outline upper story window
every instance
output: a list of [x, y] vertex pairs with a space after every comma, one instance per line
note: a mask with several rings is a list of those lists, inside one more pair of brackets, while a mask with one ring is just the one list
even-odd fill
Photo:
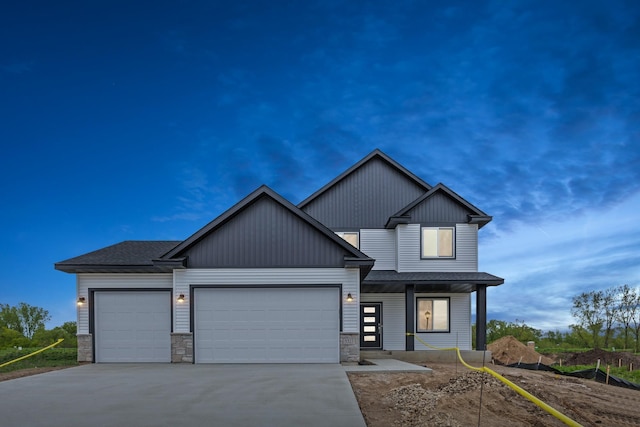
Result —
[[455, 240], [455, 233], [453, 227], [422, 227], [421, 232], [421, 258], [453, 258], [455, 255], [455, 248], [454, 244]]
[[359, 249], [359, 233], [357, 232], [336, 232], [337, 235], [342, 238], [356, 248]]

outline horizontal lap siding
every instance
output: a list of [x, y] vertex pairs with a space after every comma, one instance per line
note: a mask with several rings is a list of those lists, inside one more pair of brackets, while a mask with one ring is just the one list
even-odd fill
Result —
[[[86, 301], [89, 301], [89, 294], [88, 289], [93, 288], [127, 289], [134, 288], [172, 288], [172, 274], [77, 274], [77, 287], [78, 297], [85, 297]], [[78, 334], [89, 334], [89, 304], [85, 304], [77, 307], [78, 321]]]
[[[176, 294], [184, 293], [186, 302], [179, 304], [175, 304], [174, 321], [174, 332], [190, 332], [191, 328], [190, 322], [189, 301], [188, 303], [190, 285], [227, 285], [238, 286], [265, 285], [342, 285], [343, 327], [343, 332], [359, 332], [359, 324], [358, 296], [359, 290], [359, 270], [355, 269], [333, 268], [320, 269], [308, 268], [299, 268], [279, 269], [274, 268], [270, 269], [197, 269], [175, 270], [174, 287]], [[354, 301], [350, 303], [346, 302], [346, 297], [349, 292], [353, 295]]]
[[383, 350], [405, 350], [405, 332], [405, 294], [381, 293], [365, 293], [361, 295], [361, 302], [378, 302], [382, 303], [383, 345]]
[[[471, 315], [470, 294], [416, 294], [416, 298], [421, 297], [450, 297], [450, 333], [422, 333], [416, 335], [430, 345], [443, 348], [458, 347], [463, 350], [471, 350]], [[417, 339], [415, 341], [415, 350], [430, 350]]]
[[395, 230], [375, 229], [364, 229], [360, 231], [360, 248], [363, 253], [375, 260], [374, 270], [395, 270], [397, 257], [395, 235]]
[[456, 254], [455, 259], [420, 259], [421, 235], [420, 231], [421, 227], [419, 224], [410, 224], [408, 225], [398, 225], [396, 229], [397, 236], [398, 258], [398, 272], [438, 271], [461, 272], [477, 271], [478, 265], [477, 261], [478, 257], [477, 252], [477, 225], [473, 224], [456, 224]]

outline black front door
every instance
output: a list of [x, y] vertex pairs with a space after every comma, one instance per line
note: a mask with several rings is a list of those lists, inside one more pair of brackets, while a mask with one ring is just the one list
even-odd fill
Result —
[[382, 349], [382, 303], [360, 303], [360, 347], [364, 349]]

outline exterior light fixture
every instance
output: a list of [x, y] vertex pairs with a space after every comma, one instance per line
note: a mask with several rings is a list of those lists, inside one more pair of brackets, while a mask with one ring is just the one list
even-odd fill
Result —
[[80, 306], [84, 305], [85, 301], [85, 297], [82, 296], [77, 299], [77, 305]]
[[177, 299], [178, 302], [180, 303], [184, 302], [185, 297], [184, 294], [180, 294]]
[[351, 293], [348, 293], [346, 300], [348, 302], [353, 302], [353, 298]]

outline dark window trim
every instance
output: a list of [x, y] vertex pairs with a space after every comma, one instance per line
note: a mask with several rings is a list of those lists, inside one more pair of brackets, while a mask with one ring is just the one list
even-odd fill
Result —
[[[420, 243], [420, 260], [455, 260], [457, 256], [457, 229], [456, 225], [452, 225], [420, 225], [420, 231], [419, 235]], [[423, 256], [423, 247], [424, 243], [423, 236], [423, 229], [426, 228], [437, 229], [441, 229], [445, 228], [452, 229], [452, 235], [453, 256], [449, 257], [444, 257], [439, 256], [427, 257]]]
[[[430, 297], [420, 296], [415, 298], [415, 306], [414, 310], [415, 314], [415, 333], [423, 333], [427, 334], [440, 333], [451, 333], [451, 297], [442, 297], [436, 296]], [[418, 326], [419, 324], [418, 318], [419, 318], [418, 308], [418, 304], [419, 300], [447, 300], [447, 330], [420, 330]]]

